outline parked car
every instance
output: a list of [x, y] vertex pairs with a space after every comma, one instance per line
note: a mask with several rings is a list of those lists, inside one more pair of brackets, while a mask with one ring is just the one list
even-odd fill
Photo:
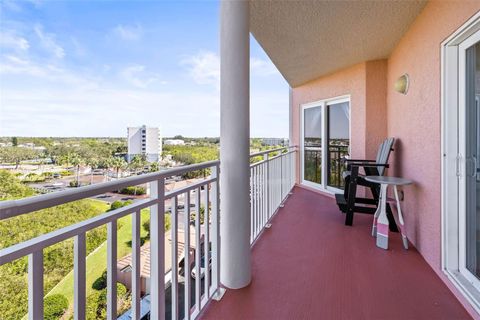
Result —
[[61, 174], [59, 173], [55, 173], [51, 176], [55, 179], [61, 178]]

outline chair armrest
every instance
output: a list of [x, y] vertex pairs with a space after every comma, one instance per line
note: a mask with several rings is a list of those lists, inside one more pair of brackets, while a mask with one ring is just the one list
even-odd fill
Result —
[[349, 163], [349, 166], [364, 167], [382, 167], [389, 168], [389, 164], [381, 164], [366, 162], [367, 163], [361, 162], [355, 162], [353, 163]]
[[349, 162], [374, 162], [377, 160], [372, 160], [356, 159], [344, 159], [344, 161]]

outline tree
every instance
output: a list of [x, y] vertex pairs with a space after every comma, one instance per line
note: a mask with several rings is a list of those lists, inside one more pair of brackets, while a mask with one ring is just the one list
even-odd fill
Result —
[[93, 171], [99, 167], [100, 161], [96, 158], [88, 158], [86, 159], [86, 163], [90, 168], [90, 184], [93, 184]]
[[67, 167], [71, 165], [75, 168], [75, 176], [76, 176], [74, 185], [79, 187], [79, 176], [80, 164], [81, 166], [84, 162], [84, 158], [83, 160], [78, 154], [74, 153], [68, 153], [58, 158], [58, 163]]
[[44, 300], [44, 320], [55, 320], [60, 318], [65, 312], [68, 308], [69, 305], [68, 300], [64, 295], [58, 294], [54, 294], [47, 296]]
[[146, 161], [145, 156], [139, 155], [135, 155], [131, 160], [128, 166], [131, 170], [133, 170], [135, 174], [137, 173], [138, 169], [142, 168], [146, 165]]
[[16, 199], [28, 197], [34, 195], [35, 193], [32, 189], [21, 183], [13, 174], [6, 170], [0, 170], [0, 201], [5, 200], [12, 199]]
[[112, 157], [110, 161], [111, 161], [111, 165], [114, 169], [116, 172], [116, 177], [118, 180], [119, 176], [119, 171], [122, 169], [126, 168], [127, 164], [125, 160], [122, 158], [116, 157]]
[[151, 172], [155, 172], [159, 171], [160, 167], [159, 169], [159, 164], [158, 162], [154, 162], [150, 164], [150, 166], [149, 171]]
[[[113, 166], [113, 157], [109, 157], [102, 159], [99, 164], [100, 167], [107, 169], [107, 176], [108, 178], [108, 173]], [[105, 180], [105, 173], [104, 175], [104, 182]]]
[[15, 163], [15, 169], [18, 169], [22, 161], [34, 159], [38, 155], [37, 151], [28, 148], [14, 147], [7, 147], [3, 148], [0, 148], [0, 161], [6, 163]]
[[16, 137], [12, 137], [12, 146], [16, 147], [17, 145], [18, 147], [18, 138]]

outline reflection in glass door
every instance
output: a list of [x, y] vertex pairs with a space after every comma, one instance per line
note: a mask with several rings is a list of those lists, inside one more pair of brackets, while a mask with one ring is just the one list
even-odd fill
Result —
[[344, 181], [341, 174], [346, 170], [346, 165], [344, 159], [349, 155], [350, 135], [350, 120], [349, 101], [344, 102], [328, 104], [326, 107], [327, 115], [327, 149], [328, 153], [327, 172], [327, 186], [342, 189], [344, 188]]
[[318, 184], [322, 184], [322, 107], [320, 106], [303, 109], [304, 126], [303, 139], [303, 155], [304, 161], [303, 165], [304, 175], [304, 180]]
[[346, 168], [343, 159], [348, 156], [350, 143], [350, 107], [349, 98], [336, 98], [335, 100], [321, 101], [317, 102], [313, 105], [305, 106], [302, 109], [302, 163], [303, 182], [322, 189], [328, 189], [331, 191], [337, 191], [344, 188], [344, 183], [342, 175]]
[[464, 192], [461, 196], [461, 201], [465, 201], [466, 219], [465, 223], [466, 231], [466, 239], [465, 266], [476, 278], [480, 279], [480, 167], [479, 163], [480, 145], [480, 109], [479, 105], [480, 97], [480, 43], [477, 43], [466, 50], [465, 71], [465, 93], [466, 95], [464, 121], [464, 128], [460, 127], [460, 130], [464, 130], [464, 141], [460, 141], [460, 150], [464, 149], [465, 159], [464, 178], [460, 182], [465, 184]]

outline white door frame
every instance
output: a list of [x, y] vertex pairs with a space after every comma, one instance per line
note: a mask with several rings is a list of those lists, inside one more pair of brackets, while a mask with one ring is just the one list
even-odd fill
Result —
[[[343, 95], [307, 103], [300, 105], [300, 172], [300, 180], [301, 184], [317, 189], [321, 191], [333, 194], [336, 193], [341, 193], [344, 191], [337, 188], [331, 187], [327, 185], [327, 166], [325, 165], [327, 146], [327, 141], [328, 131], [327, 133], [328, 121], [325, 110], [327, 106], [333, 104], [347, 102], [349, 103], [349, 139], [351, 144], [351, 113], [352, 108], [350, 95]], [[322, 116], [321, 124], [322, 126], [322, 171], [321, 169], [322, 176], [320, 184], [313, 182], [304, 179], [304, 110], [315, 107], [320, 107]], [[351, 145], [349, 147], [351, 151]]]
[[458, 149], [460, 162], [459, 171], [458, 195], [459, 205], [458, 209], [459, 215], [459, 248], [461, 249], [459, 253], [459, 270], [476, 289], [480, 291], [480, 280], [469, 271], [466, 267], [466, 200], [466, 176], [467, 176], [465, 159], [466, 151], [466, 107], [467, 109], [466, 100], [462, 97], [466, 97], [466, 50], [480, 41], [480, 30], [462, 42], [459, 46], [458, 61], [459, 59], [459, 89], [458, 112], [459, 117], [458, 122], [459, 133], [458, 140]]
[[460, 142], [465, 140], [465, 132], [458, 128], [465, 128], [465, 50], [476, 42], [480, 40], [480, 11], [469, 20], [441, 44], [442, 92], [441, 101], [442, 118], [441, 131], [442, 145], [441, 156], [442, 160], [441, 189], [442, 215], [442, 270], [475, 310], [480, 313], [480, 281], [465, 268], [465, 236], [466, 232], [465, 225], [466, 212], [465, 201], [460, 200], [465, 191], [465, 146]]

